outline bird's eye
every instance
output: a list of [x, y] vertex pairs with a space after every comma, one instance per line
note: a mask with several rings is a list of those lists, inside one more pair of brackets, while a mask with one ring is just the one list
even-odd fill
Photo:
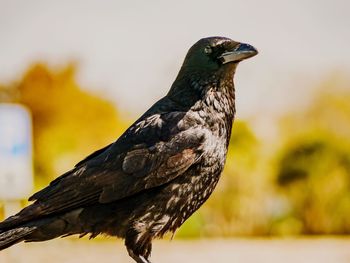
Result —
[[209, 46], [208, 46], [204, 48], [204, 52], [207, 54], [208, 54], [212, 53], [212, 48]]

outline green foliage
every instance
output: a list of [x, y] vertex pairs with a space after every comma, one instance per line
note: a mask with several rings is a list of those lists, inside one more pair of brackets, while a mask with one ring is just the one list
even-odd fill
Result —
[[333, 80], [332, 82], [326, 81], [320, 93], [310, 107], [299, 113], [287, 116], [282, 122], [283, 134], [286, 142], [279, 155], [276, 167], [276, 184], [281, 195], [287, 198], [288, 207], [280, 220], [274, 224], [274, 231], [279, 232], [280, 225], [286, 225], [286, 221], [293, 220], [298, 223], [299, 227], [290, 232], [294, 234], [341, 234], [350, 233], [350, 220], [349, 216], [350, 210], [350, 106], [349, 102], [350, 94], [346, 89], [335, 89], [333, 84], [338, 82]]
[[293, 146], [288, 147], [282, 155], [278, 168], [277, 181], [280, 188], [288, 199], [291, 206], [289, 216], [299, 221], [302, 226], [299, 231], [304, 234], [332, 234], [349, 233], [350, 220], [348, 216], [350, 212], [350, 149], [346, 143], [338, 142], [333, 136], [321, 136], [317, 133], [312, 136], [300, 138], [295, 141]]

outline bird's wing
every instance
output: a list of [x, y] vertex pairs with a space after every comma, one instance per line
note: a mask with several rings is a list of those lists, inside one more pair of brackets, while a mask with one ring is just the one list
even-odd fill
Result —
[[112, 175], [113, 182], [103, 185], [103, 190], [99, 198], [99, 202], [106, 203], [120, 199], [134, 194], [144, 190], [159, 186], [163, 184], [167, 183], [183, 173], [193, 164], [198, 160], [201, 155], [200, 147], [203, 137], [199, 137], [189, 131], [186, 131], [175, 135], [168, 142], [160, 141], [151, 146], [142, 145], [138, 145], [130, 150], [123, 156], [121, 166], [118, 171], [118, 180]]
[[[129, 129], [118, 141], [84, 161], [80, 162], [75, 168], [55, 180], [47, 187], [32, 196], [29, 200], [37, 200], [31, 208], [37, 210], [29, 212], [39, 215], [46, 215], [69, 210], [74, 208], [96, 203], [106, 203], [118, 200], [148, 189], [167, 183], [183, 173], [201, 157], [201, 145], [205, 137], [200, 129], [186, 129], [182, 131], [170, 132], [174, 127], [168, 128], [161, 133], [159, 125], [148, 125], [144, 124], [139, 128]], [[159, 137], [168, 133], [167, 139]], [[145, 137], [146, 133], [151, 137]]]

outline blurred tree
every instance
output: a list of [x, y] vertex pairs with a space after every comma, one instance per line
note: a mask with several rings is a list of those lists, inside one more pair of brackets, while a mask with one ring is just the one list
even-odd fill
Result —
[[299, 112], [286, 116], [281, 123], [285, 143], [279, 155], [276, 170], [276, 181], [280, 191], [287, 198], [289, 205], [285, 215], [274, 225], [276, 233], [291, 221], [298, 222], [299, 228], [291, 228], [289, 232], [296, 234], [341, 234], [350, 233], [350, 176], [350, 93], [346, 85], [349, 81], [331, 78], [323, 83], [310, 107]]
[[279, 186], [283, 188], [283, 192], [287, 195], [291, 205], [290, 215], [300, 221], [302, 225], [301, 233], [306, 234], [339, 234], [350, 233], [350, 221], [349, 217], [350, 209], [350, 153], [348, 145], [337, 141], [333, 136], [323, 136], [317, 133], [297, 140], [282, 155], [279, 163], [277, 179]]
[[22, 104], [29, 108], [32, 114], [33, 122], [35, 172], [37, 187], [41, 187], [58, 175], [71, 168], [74, 163], [78, 161], [86, 155], [95, 150], [109, 143], [119, 136], [126, 126], [126, 123], [117, 115], [117, 111], [112, 103], [92, 93], [81, 90], [75, 80], [75, 66], [71, 64], [60, 70], [49, 69], [46, 65], [38, 63], [34, 65], [27, 71], [22, 79], [8, 88], [2, 88], [0, 99], [3, 101], [9, 101], [9, 96], [13, 102], [17, 102]]

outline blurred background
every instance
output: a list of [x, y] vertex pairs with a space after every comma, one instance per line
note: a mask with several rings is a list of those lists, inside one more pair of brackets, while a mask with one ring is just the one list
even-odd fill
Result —
[[[338, 255], [345, 253], [344, 257], [335, 261], [322, 255], [314, 261], [301, 257], [297, 262], [350, 262], [350, 254], [337, 246], [343, 242], [350, 243], [344, 236], [350, 233], [350, 145], [350, 17], [348, 13], [350, 4], [347, 0], [245, 1], [240, 0], [198, 1], [94, 1], [0, 0], [0, 103], [20, 103], [30, 110], [33, 123], [34, 193], [68, 169], [91, 152], [115, 140], [134, 120], [167, 92], [176, 76], [189, 47], [201, 37], [220, 35], [251, 44], [259, 50], [259, 55], [248, 61], [241, 62], [235, 77], [237, 105], [237, 116], [234, 126], [225, 170], [216, 190], [206, 204], [188, 220], [176, 235], [177, 245], [182, 246], [181, 240], [190, 238], [193, 242], [185, 243], [201, 247], [199, 239], [209, 241], [225, 238], [258, 237], [259, 248], [265, 250], [265, 238], [333, 236], [331, 240], [313, 243], [312, 239], [307, 239], [316, 255], [323, 246]], [[294, 243], [286, 242], [278, 251], [286, 251], [293, 246], [301, 246], [297, 238]], [[218, 249], [228, 247], [226, 258], [230, 259], [230, 249], [239, 247], [241, 243], [237, 241], [228, 246], [220, 245]], [[4, 215], [3, 203], [0, 199], [0, 220]], [[243, 256], [242, 262], [256, 262]], [[37, 254], [41, 245], [34, 245], [34, 250]], [[269, 262], [278, 262], [279, 258], [269, 258]]]

